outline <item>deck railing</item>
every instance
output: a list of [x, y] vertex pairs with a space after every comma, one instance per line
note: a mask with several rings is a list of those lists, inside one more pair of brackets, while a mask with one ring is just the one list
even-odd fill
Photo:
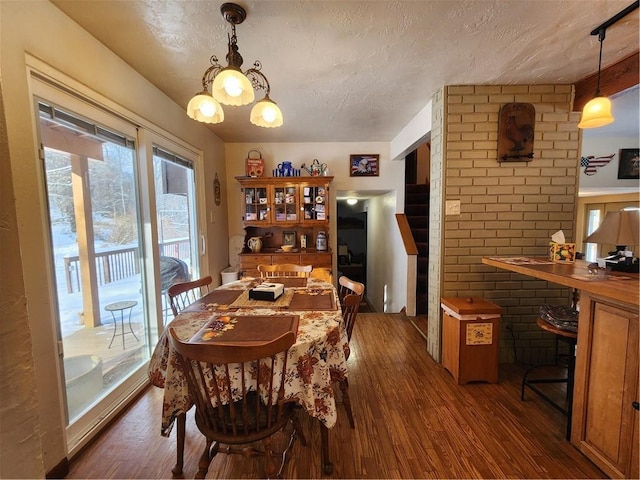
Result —
[[[98, 285], [103, 285], [131, 277], [140, 273], [139, 248], [135, 247], [119, 247], [100, 252], [96, 252], [95, 257]], [[65, 256], [64, 261], [65, 276], [67, 289], [69, 294], [81, 291], [79, 256]], [[166, 242], [160, 245], [161, 255], [179, 258], [183, 260], [190, 260], [190, 245], [188, 237]]]

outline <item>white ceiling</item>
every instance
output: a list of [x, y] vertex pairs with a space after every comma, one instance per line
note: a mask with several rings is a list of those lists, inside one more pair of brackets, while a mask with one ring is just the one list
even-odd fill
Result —
[[[209, 127], [225, 142], [389, 142], [405, 127], [443, 85], [478, 84], [551, 84], [575, 82], [597, 71], [599, 42], [590, 31], [629, 5], [633, 0], [439, 0], [385, 1], [260, 0], [235, 2], [247, 9], [247, 19], [237, 27], [238, 46], [246, 69], [259, 59], [271, 85], [271, 97], [282, 108], [285, 124], [279, 129], [265, 129], [249, 123], [250, 107], [225, 107], [225, 122]], [[58, 7], [184, 108], [192, 95], [201, 90], [201, 79], [212, 54], [224, 65], [230, 26], [220, 15], [220, 1], [188, 0], [52, 0]], [[603, 67], [614, 63], [638, 50], [638, 9], [607, 30], [603, 55]]]

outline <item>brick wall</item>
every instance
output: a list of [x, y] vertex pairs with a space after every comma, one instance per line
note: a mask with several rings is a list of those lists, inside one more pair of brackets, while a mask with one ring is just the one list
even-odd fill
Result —
[[444, 159], [444, 124], [445, 112], [444, 95], [446, 91], [446, 87], [436, 92], [432, 100], [432, 113], [431, 149], [429, 183], [430, 188], [429, 223], [429, 259], [428, 282], [428, 316], [427, 351], [438, 361], [440, 353], [441, 324], [439, 320], [440, 316], [441, 280], [441, 268], [442, 234], [444, 230], [442, 210]]
[[[503, 307], [500, 337], [500, 362], [518, 361], [528, 363], [552, 359], [554, 338], [537, 327], [535, 320], [540, 304], [568, 304], [572, 293], [567, 288], [485, 266], [481, 262], [482, 256], [503, 255], [546, 255], [549, 239], [556, 230], [563, 230], [569, 242], [574, 239], [575, 207], [577, 200], [580, 135], [577, 127], [579, 113], [571, 113], [573, 87], [569, 85], [508, 85], [504, 86], [449, 86], [444, 88], [441, 112], [444, 117], [443, 135], [440, 140], [443, 152], [441, 168], [442, 187], [438, 201], [441, 206], [448, 200], [460, 200], [461, 215], [442, 215], [443, 243], [430, 259], [440, 265], [441, 279], [439, 296], [444, 297], [482, 297]], [[498, 117], [501, 106], [511, 102], [532, 103], [535, 108], [534, 160], [528, 162], [497, 162]], [[434, 318], [436, 298], [430, 298], [429, 317]], [[439, 333], [439, 319], [436, 326]]]

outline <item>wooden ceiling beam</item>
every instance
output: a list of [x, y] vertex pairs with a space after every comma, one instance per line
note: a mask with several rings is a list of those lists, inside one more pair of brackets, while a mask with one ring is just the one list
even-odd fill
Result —
[[[640, 83], [639, 79], [640, 75], [639, 64], [639, 51], [635, 51], [637, 52], [606, 68], [602, 69], [600, 83], [600, 91], [602, 95], [608, 97]], [[575, 95], [573, 107], [573, 111], [582, 111], [584, 105], [594, 97], [597, 89], [597, 73], [596, 73], [575, 83]]]

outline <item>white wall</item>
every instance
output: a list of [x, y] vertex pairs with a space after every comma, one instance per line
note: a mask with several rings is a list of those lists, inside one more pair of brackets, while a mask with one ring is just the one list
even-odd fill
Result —
[[[272, 176], [272, 171], [281, 161], [291, 161], [297, 169], [304, 163], [309, 166], [315, 158], [321, 163], [326, 163], [334, 179], [331, 186], [333, 192], [344, 190], [371, 190], [388, 191], [404, 184], [404, 171], [403, 162], [391, 162], [389, 158], [389, 144], [381, 142], [373, 143], [354, 142], [352, 143], [279, 143], [253, 144], [245, 143], [225, 144], [227, 163], [227, 176], [229, 215], [229, 234], [243, 234], [240, 206], [240, 186], [234, 177], [245, 175], [245, 160], [250, 149], [258, 149], [265, 160], [266, 176]], [[349, 154], [376, 154], [380, 155], [379, 177], [349, 177]], [[304, 171], [302, 176], [309, 176]], [[335, 204], [331, 211], [335, 212]]]
[[[369, 225], [375, 223], [377, 228], [368, 232], [367, 298], [382, 310], [382, 289], [370, 289], [369, 284], [375, 285], [383, 283], [385, 278], [390, 279], [390, 274], [406, 276], [406, 262], [395, 262], [396, 236], [399, 236], [394, 213], [402, 213], [404, 206], [404, 161], [391, 161], [389, 155], [390, 143], [354, 143], [312, 143], [226, 144], [227, 172], [227, 203], [229, 207], [229, 231], [231, 235], [244, 234], [241, 217], [240, 186], [234, 177], [245, 175], [245, 160], [250, 150], [256, 148], [260, 151], [265, 161], [267, 176], [271, 176], [272, 169], [283, 161], [291, 161], [297, 169], [304, 163], [308, 166], [316, 158], [322, 163], [326, 163], [334, 179], [331, 185], [331, 231], [336, 233], [336, 192], [345, 191], [365, 191], [371, 194], [382, 195], [380, 201], [372, 200], [374, 204], [384, 203], [384, 208], [376, 208], [374, 214], [369, 209], [368, 218]], [[379, 177], [349, 177], [349, 154], [370, 154], [380, 154]], [[406, 298], [406, 277], [403, 281], [389, 282], [389, 296], [394, 299], [387, 311], [396, 313], [406, 304], [397, 299]], [[329, 240], [333, 252], [337, 252], [337, 237], [335, 233]], [[334, 270], [337, 270], [337, 255], [334, 255]], [[403, 273], [393, 271], [398, 268], [402, 269]]]
[[589, 188], [595, 188], [602, 189], [616, 187], [638, 187], [640, 182], [636, 179], [618, 179], [619, 155], [620, 149], [633, 148], [639, 148], [639, 135], [623, 137], [607, 137], [592, 135], [590, 131], [584, 130], [582, 136], [581, 157], [594, 156], [594, 157], [614, 155], [616, 156], [606, 165], [596, 168], [596, 173], [592, 175], [586, 175], [584, 166], [580, 168], [579, 184], [580, 189]]
[[390, 192], [386, 194], [372, 198], [367, 202], [368, 220], [367, 224], [368, 228], [367, 236], [370, 240], [368, 244], [367, 269], [367, 297], [378, 312], [399, 312], [407, 303], [407, 268], [406, 255], [395, 217], [397, 198], [396, 192]]
[[0, 94], [0, 198], [0, 263], [3, 273], [11, 271], [11, 275], [3, 275], [0, 293], [0, 301], [2, 316], [0, 323], [0, 350], [2, 357], [0, 364], [0, 388], [2, 388], [0, 414], [0, 452], [16, 452], [12, 446], [16, 443], [21, 444], [20, 455], [8, 460], [0, 453], [0, 478], [10, 478], [22, 476], [26, 478], [41, 478], [45, 475], [42, 457], [42, 447], [40, 438], [39, 405], [37, 394], [31, 338], [28, 327], [28, 314], [24, 294], [22, 268], [19, 256], [14, 253], [20, 251], [13, 187], [11, 183], [11, 164], [5, 160], [9, 155], [6, 139], [6, 126], [2, 98]]
[[[24, 362], [22, 375], [26, 378], [34, 374], [37, 387], [38, 422], [33, 422], [29, 408], [20, 408], [34, 401], [32, 394], [27, 388], [16, 393], [11, 402], [2, 401], [0, 408], [2, 418], [11, 417], [18, 423], [24, 421], [42, 443], [41, 458], [34, 458], [30, 445], [22, 443], [24, 435], [15, 438], [13, 444], [5, 445], [3, 436], [0, 461], [2, 478], [36, 475], [34, 469], [21, 468], [27, 463], [40, 464], [39, 470], [49, 471], [65, 459], [64, 425], [57, 374], [52, 296], [43, 265], [47, 265], [46, 248], [46, 208], [42, 196], [34, 129], [33, 99], [30, 94], [25, 54], [32, 55], [69, 77], [75, 83], [86, 86], [142, 119], [155, 124], [203, 152], [204, 162], [205, 204], [213, 206], [213, 177], [215, 170], [225, 179], [224, 149], [221, 141], [206, 128], [189, 119], [182, 109], [66, 16], [48, 1], [0, 1], [0, 70], [7, 129], [8, 159], [3, 153], [2, 160], [11, 162], [11, 176], [1, 181], [12, 183], [15, 194], [15, 209], [20, 250], [13, 253], [20, 256], [22, 270], [3, 265], [2, 276], [24, 281], [24, 292], [13, 292], [9, 302], [26, 302], [28, 316], [5, 317], [3, 309], [2, 343], [6, 341], [8, 332], [14, 330], [26, 332], [20, 348], [33, 352], [34, 367]], [[226, 208], [223, 203], [217, 212], [218, 224], [207, 224], [209, 244], [220, 248], [209, 248], [208, 270], [213, 272], [221, 270], [227, 263], [227, 225]], [[3, 350], [1, 367], [4, 373], [7, 359]], [[8, 391], [8, 385], [0, 385], [3, 392]]]
[[409, 153], [420, 145], [426, 140], [427, 134], [431, 132], [432, 128], [432, 115], [433, 105], [431, 99], [427, 104], [398, 134], [391, 142], [390, 153], [392, 159], [403, 159]]

